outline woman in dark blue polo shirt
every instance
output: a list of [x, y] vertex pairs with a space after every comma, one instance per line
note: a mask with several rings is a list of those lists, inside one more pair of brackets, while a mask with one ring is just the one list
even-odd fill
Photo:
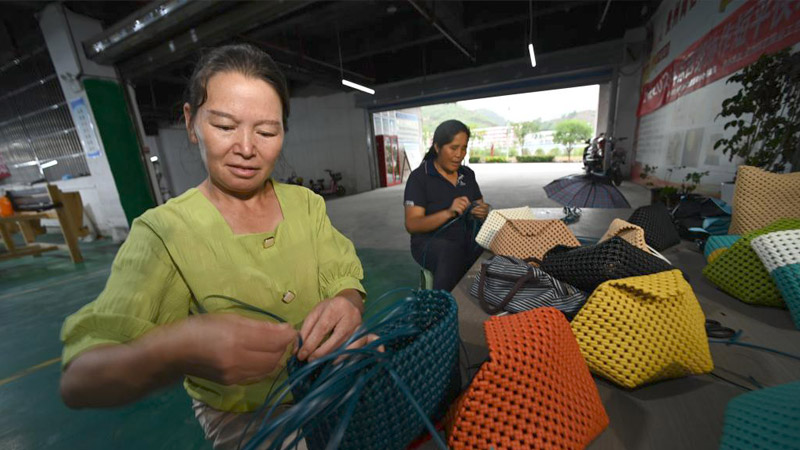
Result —
[[[470, 136], [470, 129], [460, 121], [450, 120], [442, 123], [435, 130], [433, 143], [420, 166], [412, 172], [407, 182], [404, 196], [406, 229], [411, 235], [411, 252], [416, 261], [434, 274], [433, 288], [451, 291], [483, 251], [474, 241], [474, 233], [488, 214], [489, 205], [484, 202], [473, 171], [462, 164]], [[457, 218], [454, 223], [446, 225]]]

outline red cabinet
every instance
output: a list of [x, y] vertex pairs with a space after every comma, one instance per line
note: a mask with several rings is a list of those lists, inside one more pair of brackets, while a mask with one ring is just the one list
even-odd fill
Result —
[[377, 156], [380, 182], [381, 187], [392, 186], [402, 183], [403, 177], [403, 165], [402, 156], [398, 142], [398, 137], [394, 135], [376, 135]]

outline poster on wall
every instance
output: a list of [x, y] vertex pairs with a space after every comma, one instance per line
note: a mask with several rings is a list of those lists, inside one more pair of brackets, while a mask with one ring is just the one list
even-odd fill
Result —
[[93, 118], [92, 117], [85, 98], [80, 97], [69, 102], [72, 112], [77, 132], [81, 143], [88, 158], [97, 158], [101, 156], [101, 148], [98, 140]]
[[792, 1], [770, 1], [748, 0], [721, 23], [689, 47], [669, 64], [652, 80], [643, 86], [638, 109], [638, 116], [649, 114], [681, 97], [735, 72], [758, 59], [760, 55], [777, 51], [800, 41], [800, 2]]

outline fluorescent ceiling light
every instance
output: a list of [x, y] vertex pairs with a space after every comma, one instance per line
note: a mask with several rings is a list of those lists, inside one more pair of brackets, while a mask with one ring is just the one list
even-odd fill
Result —
[[349, 87], [362, 91], [369, 94], [373, 95], [375, 94], [375, 90], [366, 87], [350, 81], [345, 79], [342, 79], [342, 84]]
[[150, 159], [151, 162], [157, 162], [159, 158], [157, 157], [159, 156], [151, 156]]
[[39, 163], [36, 161], [30, 161], [28, 162], [15, 164], [13, 167], [16, 168], [32, 166], [35, 166]]
[[58, 161], [56, 160], [53, 160], [40, 164], [40, 167], [43, 169], [48, 168], [54, 166], [58, 164]]
[[534, 48], [532, 43], [529, 43], [528, 48], [530, 56], [531, 62], [532, 67], [536, 67], [536, 61], [534, 52]]

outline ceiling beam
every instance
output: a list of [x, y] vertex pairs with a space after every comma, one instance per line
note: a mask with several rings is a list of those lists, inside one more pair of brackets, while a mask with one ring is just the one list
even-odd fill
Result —
[[201, 48], [213, 46], [229, 39], [231, 35], [243, 33], [257, 26], [266, 26], [279, 19], [302, 9], [313, 2], [313, 0], [297, 0], [282, 2], [271, 2], [263, 1], [240, 4], [218, 16], [178, 35], [169, 40], [118, 64], [120, 72], [124, 78], [139, 78], [156, 71], [162, 67], [187, 57]]
[[423, 6], [419, 4], [416, 0], [407, 0], [409, 4], [413, 7], [435, 28], [448, 40], [462, 53], [470, 59], [474, 63], [476, 62], [476, 58], [474, 52], [470, 52], [463, 43], [459, 41], [447, 27]]
[[247, 41], [264, 49], [269, 51], [270, 55], [277, 61], [292, 61], [299, 66], [307, 66], [311, 70], [319, 70], [324, 72], [335, 73], [337, 77], [343, 72], [356, 79], [352, 80], [369, 83], [375, 83], [375, 78], [366, 76], [359, 73], [344, 69], [344, 70], [338, 65], [333, 64], [308, 56], [285, 47], [248, 37], [243, 35], [239, 35], [240, 39]]
[[82, 43], [87, 58], [101, 64], [111, 64], [122, 60], [147, 47], [159, 42], [189, 28], [204, 18], [227, 7], [217, 0], [187, 2], [179, 0], [160, 0], [143, 7], [94, 36], [86, 40]]
[[[413, 40], [406, 40], [402, 42], [392, 41], [386, 41], [375, 43], [371, 48], [344, 58], [345, 63], [354, 61], [384, 53], [388, 53], [440, 40], [446, 37], [440, 33], [436, 33], [428, 36]], [[527, 15], [518, 15], [512, 17], [474, 25], [464, 28], [464, 33], [472, 34], [486, 30], [502, 27], [529, 20]], [[584, 6], [588, 4], [595, 4], [591, 1], [570, 1], [561, 3], [545, 8], [537, 9], [534, 13], [534, 18], [543, 16], [554, 13], [568, 11], [574, 8]]]

